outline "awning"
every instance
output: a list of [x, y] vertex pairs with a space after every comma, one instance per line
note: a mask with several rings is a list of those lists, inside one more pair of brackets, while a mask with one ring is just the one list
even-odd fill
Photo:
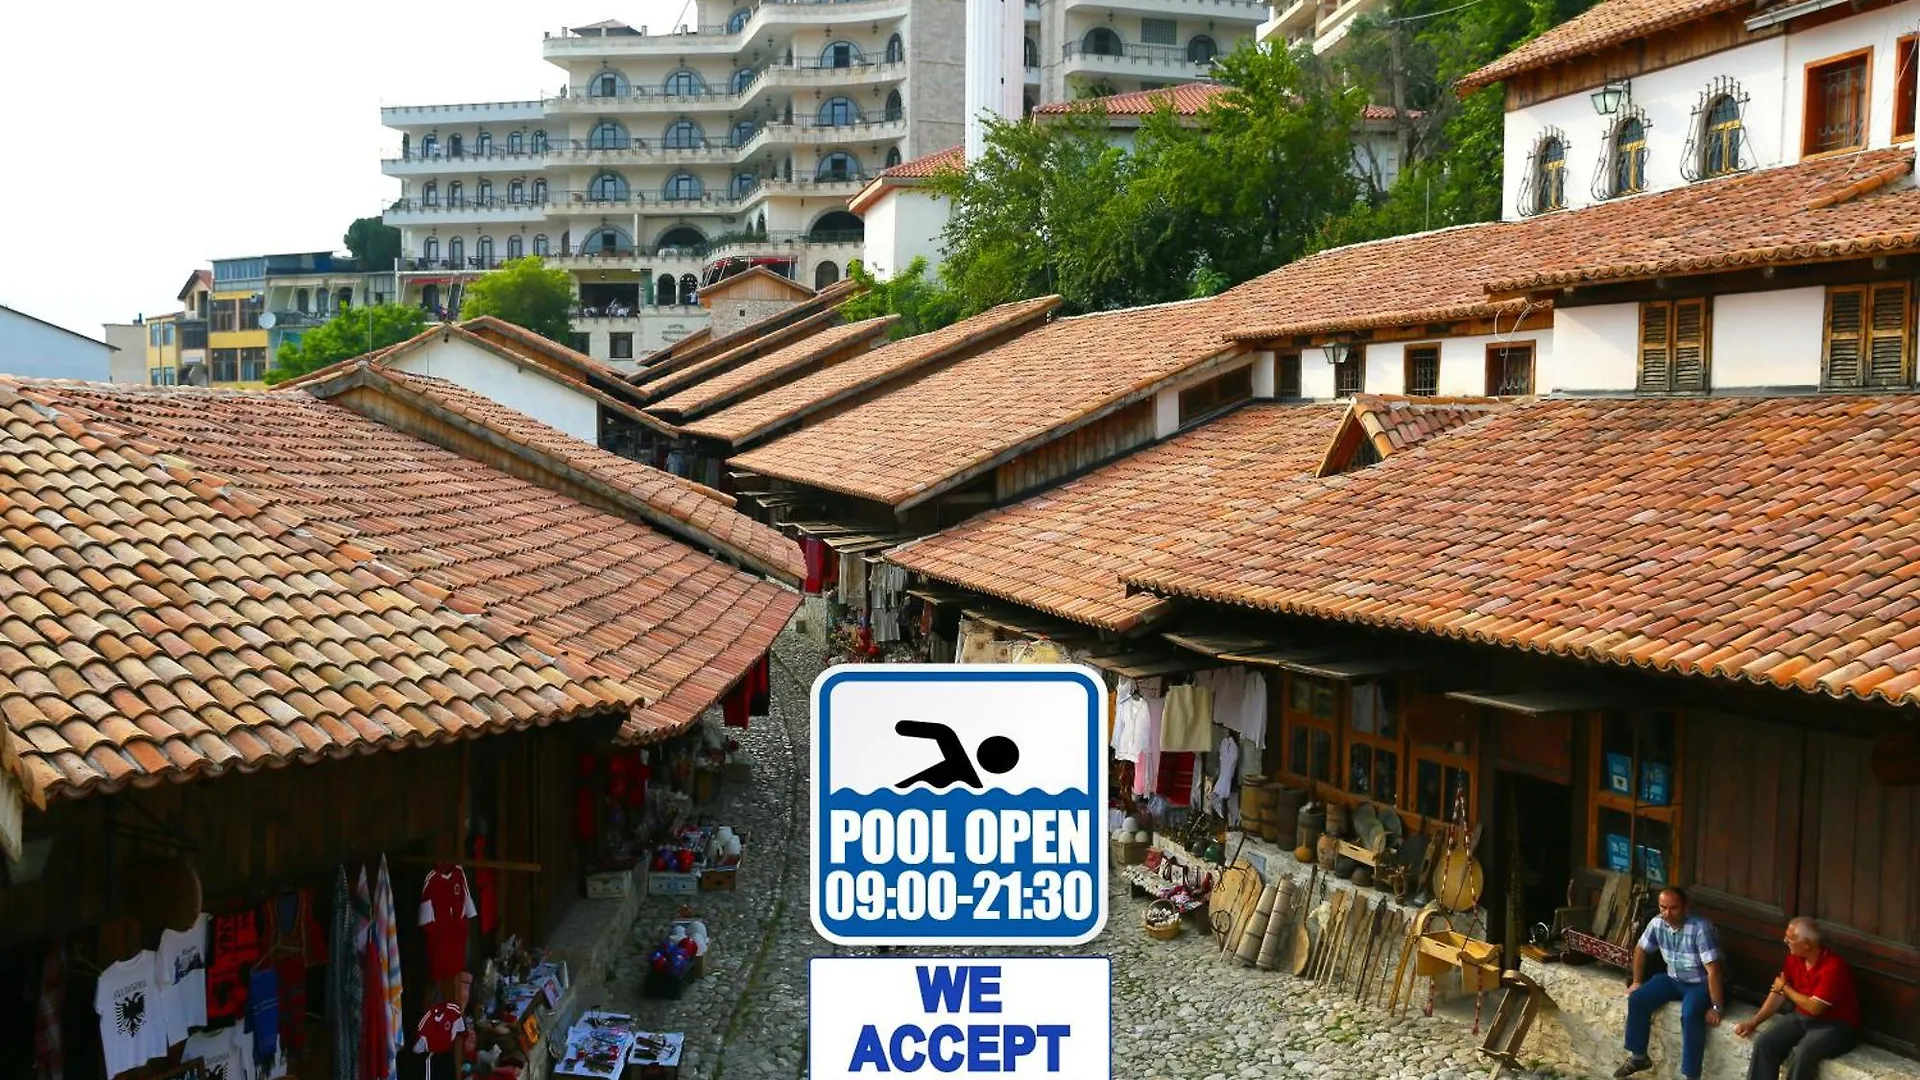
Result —
[[1348, 681], [1366, 679], [1398, 671], [1416, 669], [1419, 665], [1403, 659], [1359, 655], [1322, 645], [1277, 642], [1240, 635], [1181, 632], [1163, 632], [1162, 637], [1183, 648], [1228, 663], [1270, 667], [1324, 678]]
[[1095, 667], [1131, 678], [1143, 678], [1192, 671], [1196, 666], [1194, 658], [1171, 651], [1150, 649], [1092, 655], [1085, 662]]
[[1036, 639], [1042, 638], [1061, 643], [1092, 640], [1096, 633], [1090, 628], [1053, 619], [1046, 616], [991, 604], [976, 602], [962, 607], [962, 615], [968, 619], [994, 629]]
[[822, 537], [823, 542], [837, 553], [863, 553], [892, 547], [914, 538], [911, 534], [897, 534], [875, 535], [863, 534]]
[[906, 590], [906, 594], [937, 605], [948, 605], [969, 603], [974, 597], [959, 590], [947, 588], [932, 583], [913, 586]]
[[1534, 716], [1622, 707], [1631, 703], [1621, 694], [1581, 689], [1514, 691], [1448, 691], [1445, 696], [1455, 700]]

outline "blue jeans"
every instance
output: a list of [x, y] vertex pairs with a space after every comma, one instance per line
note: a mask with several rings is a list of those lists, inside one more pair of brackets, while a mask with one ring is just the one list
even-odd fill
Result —
[[1706, 1035], [1705, 1017], [1712, 1000], [1707, 983], [1683, 983], [1662, 972], [1650, 978], [1629, 995], [1625, 1047], [1630, 1054], [1646, 1055], [1653, 1015], [1660, 1007], [1676, 1001], [1681, 1002], [1682, 1050], [1681, 1076], [1695, 1080], [1701, 1076]]

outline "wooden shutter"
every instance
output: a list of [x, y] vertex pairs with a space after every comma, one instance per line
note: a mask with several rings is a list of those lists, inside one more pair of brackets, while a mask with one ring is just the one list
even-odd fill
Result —
[[1872, 285], [1870, 292], [1869, 346], [1864, 352], [1867, 364], [1867, 384], [1877, 387], [1905, 386], [1910, 380], [1907, 373], [1908, 331], [1910, 320], [1910, 296], [1908, 283]]
[[1670, 388], [1675, 391], [1704, 392], [1707, 388], [1708, 345], [1707, 338], [1707, 298], [1674, 301], [1672, 317], [1673, 329], [1671, 360]]
[[1850, 388], [1860, 386], [1862, 371], [1862, 346], [1866, 289], [1859, 286], [1829, 289], [1822, 382], [1827, 388]]
[[1639, 364], [1639, 388], [1644, 391], [1664, 392], [1671, 389], [1673, 304], [1669, 301], [1648, 301], [1641, 304], [1641, 314]]

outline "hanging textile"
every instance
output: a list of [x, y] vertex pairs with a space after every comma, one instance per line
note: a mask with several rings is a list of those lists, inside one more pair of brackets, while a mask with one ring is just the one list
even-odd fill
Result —
[[805, 568], [803, 591], [810, 594], [819, 594], [828, 584], [828, 567], [830, 550], [822, 540], [814, 537], [804, 537], [800, 540]]
[[1149, 795], [1157, 791], [1161, 759], [1161, 740], [1165, 700], [1162, 696], [1142, 696], [1147, 710], [1143, 730], [1135, 735], [1136, 763], [1134, 790], [1136, 797]]
[[770, 716], [771, 692], [770, 653], [763, 654], [752, 670], [753, 688], [749, 709], [750, 716], [764, 717]]
[[329, 1011], [334, 1039], [333, 1054], [335, 1080], [373, 1080], [359, 1075], [358, 1065], [364, 985], [357, 944], [362, 938], [345, 867], [338, 868], [331, 901], [329, 927]]
[[1163, 752], [1158, 755], [1158, 781], [1155, 791], [1174, 805], [1190, 805], [1196, 769], [1196, 754], [1189, 752]]
[[1236, 737], [1230, 733], [1221, 738], [1218, 751], [1218, 776], [1210, 795], [1209, 808], [1215, 813], [1220, 815], [1231, 825], [1237, 825], [1239, 821], [1238, 800], [1231, 798], [1234, 779], [1238, 768], [1240, 749]]
[[59, 941], [48, 945], [43, 963], [36, 1008], [34, 1034], [34, 1060], [36, 1080], [63, 1080], [64, 1068], [61, 1016], [64, 999], [64, 947]]
[[239, 1019], [244, 1014], [248, 990], [247, 973], [263, 953], [261, 914], [256, 908], [247, 909], [214, 916], [212, 923], [211, 958], [207, 975], [208, 1003], [206, 1013], [207, 1023], [215, 1024]]
[[[398, 936], [398, 921], [387, 862], [383, 854], [378, 869], [373, 902], [373, 940], [379, 948], [387, 1009], [387, 1030], [390, 1034], [387, 1077], [397, 1076], [398, 1050], [404, 1041], [403, 983]], [[480, 871], [477, 876], [480, 899], [480, 923], [483, 933], [493, 930], [495, 906], [493, 871]], [[476, 858], [484, 858], [484, 837], [476, 837]]]
[[[366, 872], [362, 867], [355, 890], [358, 972], [362, 980], [361, 1036], [358, 1050], [359, 1072], [363, 1080], [388, 1080], [391, 1043], [388, 1028], [388, 1000], [382, 965], [383, 949], [375, 933], [376, 915]], [[449, 935], [443, 927], [438, 933], [429, 929], [429, 954], [437, 964], [440, 958], [435, 953], [436, 938], [443, 939]], [[460, 925], [464, 940], [465, 923], [463, 919]]]
[[749, 727], [750, 711], [753, 690], [751, 684], [751, 673], [745, 675], [728, 690], [721, 702], [724, 726], [743, 729]]
[[1203, 686], [1189, 684], [1170, 688], [1167, 693], [1161, 740], [1161, 750], [1205, 753], [1213, 749], [1211, 728], [1213, 716], [1211, 691]]

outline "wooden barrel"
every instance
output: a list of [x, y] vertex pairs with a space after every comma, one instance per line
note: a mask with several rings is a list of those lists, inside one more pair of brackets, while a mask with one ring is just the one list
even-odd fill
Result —
[[1266, 839], [1273, 825], [1273, 801], [1276, 789], [1274, 785], [1263, 781], [1249, 781], [1242, 787], [1241, 800], [1241, 814], [1244, 831]]
[[1349, 808], [1343, 804], [1329, 801], [1326, 807], [1326, 822], [1324, 832], [1343, 839], [1348, 836], [1349, 820]]
[[1296, 843], [1299, 813], [1307, 798], [1307, 792], [1303, 789], [1276, 785], [1273, 790], [1273, 808], [1269, 820], [1270, 835], [1266, 838], [1281, 843]]

